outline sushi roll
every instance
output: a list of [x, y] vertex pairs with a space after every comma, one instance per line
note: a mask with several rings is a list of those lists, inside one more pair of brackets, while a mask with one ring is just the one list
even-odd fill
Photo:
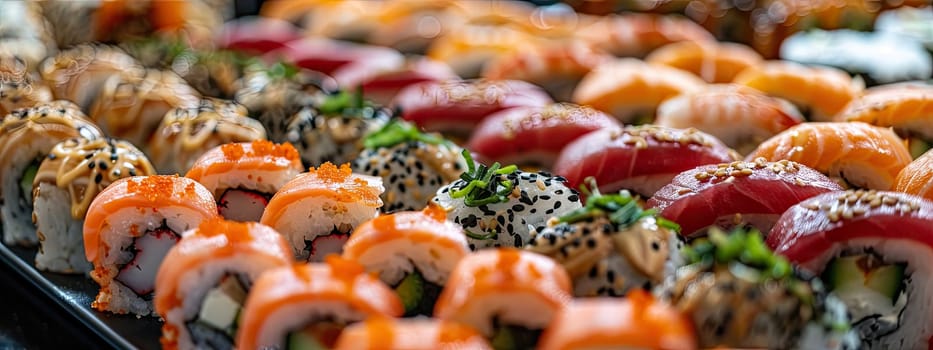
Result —
[[263, 273], [254, 284], [243, 310], [236, 342], [238, 349], [325, 349], [333, 347], [343, 328], [353, 323], [376, 317], [400, 317], [404, 308], [395, 293], [376, 278], [366, 273], [361, 265], [333, 256], [328, 258], [326, 264], [300, 264], [289, 267], [282, 267]]
[[18, 245], [33, 246], [37, 243], [36, 229], [31, 220], [33, 209], [33, 183], [40, 164], [54, 147], [59, 142], [78, 137], [90, 140], [102, 137], [102, 132], [71, 102], [59, 100], [40, 104], [30, 108], [16, 110], [5, 116], [0, 124], [0, 217], [3, 225], [3, 242], [8, 245]]
[[668, 303], [689, 318], [695, 326], [699, 347], [791, 349], [858, 349], [857, 335], [851, 329], [845, 304], [827, 293], [819, 279], [795, 270], [785, 257], [772, 253], [756, 230], [749, 231], [738, 229], [728, 234], [717, 229], [711, 231], [709, 237], [697, 240], [683, 252], [688, 265], [678, 268], [655, 292], [663, 302]]
[[381, 196], [383, 201], [382, 213], [410, 210], [418, 210], [424, 208], [440, 187], [457, 179], [466, 167], [461, 154], [464, 150], [437, 134], [422, 133], [411, 123], [394, 118], [378, 130], [372, 132], [363, 139], [364, 149], [352, 162], [351, 167], [355, 172], [366, 175], [381, 177], [385, 188]]
[[531, 349], [535, 347], [542, 332], [571, 300], [571, 283], [566, 271], [551, 259], [537, 254], [512, 248], [503, 248], [475, 253], [464, 258], [455, 267], [437, 303], [434, 314], [440, 320], [462, 323], [475, 329], [488, 339], [495, 349]]
[[276, 144], [262, 139], [248, 143], [229, 143], [213, 148], [202, 155], [194, 164], [185, 176], [202, 184], [211, 192], [216, 200], [220, 215], [228, 220], [243, 221], [259, 221], [272, 196], [287, 183], [297, 176], [304, 169], [300, 162], [298, 152], [289, 144]]
[[691, 320], [672, 307], [655, 299], [647, 291], [633, 290], [623, 299], [578, 299], [556, 314], [542, 336], [538, 349], [545, 350], [569, 350], [585, 348], [637, 348], [667, 350], [685, 350], [698, 349], [694, 327]]
[[837, 115], [836, 121], [859, 121], [883, 127], [893, 127], [898, 134], [908, 141], [908, 146], [914, 159], [933, 147], [933, 85], [923, 84], [893, 84], [869, 89], [861, 96], [849, 103], [844, 110]]
[[304, 106], [290, 119], [285, 132], [285, 140], [296, 146], [306, 167], [315, 167], [327, 162], [341, 164], [353, 161], [364, 148], [363, 139], [366, 135], [382, 128], [394, 116], [394, 111], [375, 105], [363, 100], [363, 94], [341, 91], [325, 96], [319, 104]]
[[610, 296], [623, 296], [630, 291], [638, 289], [650, 290], [663, 281], [664, 277], [680, 264], [680, 252], [684, 241], [678, 236], [679, 225], [658, 215], [656, 210], [645, 210], [626, 190], [616, 194], [601, 194], [591, 182], [592, 192], [586, 191], [586, 204], [583, 208], [552, 218], [544, 228], [535, 232], [525, 249], [551, 257], [565, 268], [573, 281], [575, 297]]
[[185, 173], [194, 165], [195, 161], [212, 148], [229, 143], [243, 143], [266, 139], [266, 133], [261, 123], [248, 117], [245, 107], [229, 100], [203, 99], [197, 108], [177, 108], [167, 113], [149, 141], [148, 149], [154, 166], [163, 174]]
[[933, 201], [933, 151], [928, 151], [903, 168], [898, 175], [894, 188], [896, 191], [920, 196]]
[[95, 197], [104, 189], [114, 182], [124, 177], [155, 175], [155, 170], [145, 155], [134, 146], [126, 141], [102, 138], [93, 139], [73, 138], [55, 145], [38, 167], [32, 185], [33, 216], [39, 247], [35, 260], [36, 269], [60, 273], [74, 273], [83, 274], [89, 272], [92, 266], [84, 255], [83, 227], [89, 206]]
[[828, 288], [847, 305], [855, 329], [867, 349], [927, 349], [933, 342], [933, 317], [930, 308], [933, 303], [930, 281], [926, 277], [932, 273], [929, 262], [933, 255], [933, 202], [914, 196], [895, 192], [852, 190], [845, 192], [827, 193], [802, 202], [786, 211], [770, 233], [767, 242], [775, 251], [808, 272], [820, 275]]
[[570, 101], [575, 88], [584, 77], [597, 66], [614, 58], [580, 41], [560, 41], [556, 43], [547, 43], [536, 46], [533, 50], [512, 52], [499, 57], [485, 65], [481, 77], [492, 80], [523, 80], [542, 87], [557, 101]]
[[627, 124], [647, 124], [653, 120], [657, 107], [666, 100], [675, 96], [700, 90], [707, 85], [704, 81], [689, 72], [662, 65], [652, 65], [636, 59], [620, 59], [599, 65], [583, 78], [573, 93], [572, 102], [583, 105], [587, 105], [610, 114]]
[[704, 235], [710, 226], [728, 230], [738, 226], [751, 226], [762, 232], [768, 232], [783, 212], [792, 206], [808, 198], [824, 193], [843, 190], [840, 185], [821, 173], [798, 163], [786, 160], [770, 162], [761, 157], [751, 161], [741, 161], [701, 166], [681, 173], [649, 199], [647, 204], [659, 211], [662, 216], [680, 224], [683, 236], [690, 239]]
[[32, 71], [46, 57], [55, 53], [56, 49], [50, 30], [48, 22], [44, 16], [43, 10], [38, 2], [12, 1], [0, 2], [0, 35], [3, 39], [0, 43], [0, 56], [8, 57], [14, 55], [19, 56]]
[[656, 125], [674, 128], [695, 128], [716, 137], [728, 146], [743, 154], [753, 151], [760, 143], [789, 128], [803, 122], [803, 117], [795, 107], [786, 101], [768, 96], [757, 90], [745, 86], [732, 84], [710, 85], [707, 89], [674, 97], [661, 104], [657, 109]]
[[239, 324], [238, 317], [255, 282], [264, 272], [278, 268], [288, 268], [293, 264], [290, 246], [278, 232], [261, 224], [226, 221], [218, 218], [204, 221], [195, 228], [185, 233], [183, 238], [169, 250], [156, 275], [154, 303], [155, 310], [163, 320], [161, 344], [166, 349], [194, 349], [198, 348], [233, 349]]
[[396, 320], [378, 317], [374, 317], [366, 321], [352, 325], [343, 330], [334, 348], [336, 350], [426, 350], [449, 349], [493, 350], [491, 346], [484, 337], [475, 330], [467, 326], [452, 322], [429, 319], [412, 319]]
[[116, 181], [98, 194], [89, 206], [83, 228], [85, 256], [94, 266], [89, 276], [100, 286], [99, 292], [91, 305], [92, 309], [120, 314], [134, 314], [138, 316], [155, 315], [152, 300], [158, 270], [166, 254], [179, 240], [184, 232], [197, 227], [203, 221], [217, 217], [217, 209], [210, 191], [193, 180], [176, 176], [153, 175], [126, 178]]
[[599, 190], [605, 193], [617, 192], [621, 189], [627, 189], [646, 198], [671, 181], [677, 174], [701, 165], [733, 162], [739, 159], [738, 154], [711, 135], [692, 129], [678, 129], [647, 125], [642, 126], [607, 128], [592, 132], [577, 139], [564, 147], [554, 164], [553, 170], [557, 174], [566, 178], [570, 187], [576, 188], [583, 184], [586, 178], [594, 177], [599, 186]]
[[824, 123], [810, 122], [792, 127], [769, 139], [748, 155], [747, 159], [751, 160], [762, 157], [769, 161], [790, 160], [814, 169], [841, 183], [845, 187], [854, 187], [881, 190], [888, 190], [893, 188], [898, 173], [911, 162], [912, 158], [905, 144], [891, 129], [874, 126], [860, 122]]
[[448, 80], [437, 82], [428, 82], [410, 86], [400, 91], [391, 105], [401, 110], [403, 118], [413, 122], [426, 131], [435, 132], [454, 133], [460, 135], [469, 135], [477, 124], [490, 114], [515, 107], [543, 107], [554, 102], [541, 88], [523, 81], [507, 80], [503, 81], [481, 80]]
[[523, 247], [531, 238], [532, 232], [542, 230], [549, 218], [566, 214], [582, 207], [579, 193], [566, 185], [564, 178], [544, 172], [524, 172], [513, 165], [502, 167], [498, 162], [488, 166], [474, 162], [469, 152], [463, 151], [468, 169], [457, 180], [440, 188], [431, 202], [447, 211], [447, 219], [462, 226], [467, 235], [470, 249], [475, 250], [496, 247]]
[[142, 78], [129, 75], [116, 75], [109, 78], [104, 82], [99, 95], [87, 114], [110, 136], [124, 139], [142, 147], [146, 147], [154, 131], [168, 112], [175, 108], [198, 108], [200, 95], [175, 73], [169, 71], [149, 70]]
[[795, 104], [803, 113], [807, 120], [821, 122], [831, 121], [853, 99], [862, 94], [863, 84], [860, 80], [854, 80], [845, 72], [836, 68], [816, 66], [806, 66], [801, 64], [785, 61], [768, 61], [747, 69], [738, 74], [732, 82], [747, 86], [761, 91], [771, 96], [785, 99]]
[[146, 73], [144, 68], [133, 58], [117, 47], [97, 44], [83, 44], [72, 47], [44, 60], [39, 68], [39, 72], [44, 82], [50, 87], [55, 98], [72, 101], [80, 107], [85, 112], [90, 111], [92, 105], [101, 93], [106, 82], [112, 77], [122, 75], [142, 78]]
[[277, 63], [270, 66], [258, 64], [249, 66], [238, 83], [240, 87], [234, 97], [234, 101], [245, 106], [249, 112], [249, 116], [261, 122], [267, 133], [267, 137], [274, 142], [284, 142], [290, 121], [295, 114], [304, 107], [314, 105], [317, 101], [314, 94], [336, 88], [336, 83], [333, 79], [318, 73], [309, 72], [284, 63]]
[[440, 207], [430, 206], [422, 211], [411, 211], [382, 215], [364, 223], [356, 228], [344, 247], [343, 258], [361, 263], [368, 273], [373, 273], [388, 285], [393, 287], [405, 307], [405, 316], [432, 315], [438, 297], [456, 264], [470, 253], [464, 232], [460, 226], [446, 220], [446, 214]]
[[25, 61], [18, 56], [12, 55], [0, 55], [0, 116], [5, 116], [16, 109], [32, 107], [40, 103], [50, 102], [52, 99], [51, 90], [43, 83], [34, 79], [33, 74], [27, 66]]
[[255, 61], [236, 51], [220, 49], [214, 50], [199, 50], [179, 41], [168, 38], [157, 37], [147, 40], [143, 40], [124, 43], [120, 46], [147, 68], [166, 70], [171, 70], [184, 79], [193, 88], [203, 95], [220, 98], [233, 98], [237, 88], [237, 80], [242, 77], [247, 66]]
[[339, 168], [328, 161], [317, 168], [310, 168], [308, 172], [300, 174], [280, 188], [268, 203], [260, 222], [275, 229], [286, 237], [291, 245], [295, 258], [303, 261], [320, 262], [329, 254], [340, 254], [352, 231], [361, 224], [376, 217], [383, 203], [379, 196], [384, 190], [381, 178], [352, 173], [349, 164], [343, 164]]
[[653, 52], [644, 60], [649, 63], [665, 65], [691, 72], [709, 83], [729, 83], [743, 70], [761, 64], [764, 60], [759, 54], [749, 47], [741, 44], [733, 43], [699, 42], [683, 41], [664, 46]]
[[565, 146], [581, 136], [600, 129], [617, 127], [621, 124], [613, 117], [592, 108], [566, 103], [559, 103], [541, 107], [520, 107], [498, 112], [486, 118], [478, 125], [468, 141], [467, 148], [480, 155], [485, 160], [502, 162], [507, 164], [516, 163], [522, 165], [540, 166], [546, 169], [551, 169], [559, 153]]
[[671, 43], [682, 42], [713, 42], [717, 40], [707, 30], [686, 18], [649, 14], [628, 13], [623, 15], [610, 15], [580, 29], [577, 34], [583, 41], [594, 44], [598, 48], [620, 57], [644, 57], [656, 49]]

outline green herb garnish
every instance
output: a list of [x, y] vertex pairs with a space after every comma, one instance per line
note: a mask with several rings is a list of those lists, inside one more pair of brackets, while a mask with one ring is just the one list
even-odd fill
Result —
[[755, 229], [746, 229], [738, 228], [729, 233], [716, 228], [711, 228], [708, 237], [699, 239], [690, 246], [685, 248], [683, 252], [689, 264], [706, 263], [728, 264], [737, 262], [761, 272], [761, 278], [770, 279], [783, 279], [793, 276], [793, 270], [788, 260], [782, 256], [776, 255], [767, 247], [763, 240], [761, 233]]
[[498, 230], [494, 230], [482, 233], [475, 233], [468, 230], [464, 229], [466, 236], [472, 239], [477, 240], [489, 240], [496, 239], [498, 234]]
[[559, 217], [558, 221], [564, 223], [574, 223], [589, 220], [600, 217], [607, 217], [614, 224], [622, 228], [628, 227], [640, 220], [647, 217], [654, 217], [660, 227], [679, 232], [680, 228], [678, 224], [659, 216], [656, 209], [644, 210], [630, 192], [623, 190], [616, 194], [609, 194], [605, 195], [600, 193], [593, 177], [586, 180], [589, 185], [589, 189], [584, 183], [579, 188], [587, 197], [585, 206]]
[[465, 184], [458, 189], [452, 189], [450, 193], [452, 198], [463, 198], [464, 204], [471, 207], [475, 207], [489, 204], [506, 202], [513, 189], [514, 185], [511, 181], [501, 176], [513, 173], [518, 170], [517, 166], [511, 165], [503, 167], [497, 162], [488, 167], [482, 164], [475, 163], [468, 150], [463, 150], [462, 153], [466, 161], [467, 167], [467, 171], [460, 175]]
[[364, 147], [368, 149], [374, 149], [382, 147], [391, 147], [404, 142], [417, 141], [435, 145], [448, 143], [450, 142], [437, 135], [425, 133], [421, 132], [414, 124], [395, 118], [387, 123], [380, 129], [371, 133], [364, 138]]

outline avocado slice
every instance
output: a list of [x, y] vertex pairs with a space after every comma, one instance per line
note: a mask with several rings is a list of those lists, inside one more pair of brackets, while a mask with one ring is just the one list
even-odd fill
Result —
[[22, 194], [26, 200], [26, 204], [31, 204], [33, 199], [32, 200], [32, 195], [33, 183], [39, 167], [39, 162], [33, 162], [24, 170], [21, 178], [19, 183], [22, 191]]
[[414, 271], [401, 280], [402, 281], [395, 288], [395, 290], [403, 304], [406, 316], [417, 311], [417, 309], [424, 295], [424, 289], [425, 281], [421, 274], [416, 271]]
[[491, 344], [494, 349], [499, 350], [513, 350], [517, 349], [516, 340], [510, 328], [511, 327], [499, 327], [495, 334], [491, 340]]
[[854, 288], [868, 288], [890, 299], [893, 305], [904, 287], [903, 281], [905, 277], [906, 263], [883, 264], [878, 258], [868, 255], [858, 255], [837, 258], [832, 260], [822, 274], [822, 279], [833, 292], [843, 289], [850, 290]]
[[322, 344], [312, 335], [306, 332], [300, 331], [289, 333], [287, 340], [287, 350], [326, 350], [329, 349]]
[[911, 156], [915, 159], [919, 157], [927, 151], [933, 147], [930, 142], [921, 138], [916, 137], [912, 137], [908, 139], [908, 143], [909, 149]]

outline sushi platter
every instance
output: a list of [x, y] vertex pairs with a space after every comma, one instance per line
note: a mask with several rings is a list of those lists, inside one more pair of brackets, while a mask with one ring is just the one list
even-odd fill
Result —
[[266, 0], [255, 16], [238, 16], [234, 0], [0, 1], [0, 267], [26, 282], [17, 286], [100, 344], [118, 349], [557, 349], [606, 348], [933, 349], [933, 147], [933, 0], [685, 0], [641, 1], [603, 0], [381, 0]]

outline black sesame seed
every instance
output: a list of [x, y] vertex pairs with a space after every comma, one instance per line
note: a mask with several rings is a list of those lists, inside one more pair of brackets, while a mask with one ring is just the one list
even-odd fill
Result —
[[571, 195], [568, 198], [569, 201], [574, 202], [579, 201], [579, 196], [575, 194]]
[[658, 251], [660, 248], [660, 246], [658, 242], [652, 242], [651, 245], [651, 249], [655, 251]]
[[102, 180], [102, 175], [103, 174], [99, 173], [95, 176], [95, 183], [101, 183], [103, 179]]
[[550, 244], [552, 245], [556, 244], [557, 236], [555, 235], [548, 235], [547, 237], [549, 241]]
[[589, 271], [589, 277], [592, 278], [596, 278], [598, 274], [598, 271], [596, 266], [593, 266]]
[[586, 241], [587, 248], [595, 248], [596, 246], [596, 241], [593, 239], [591, 238]]
[[405, 193], [406, 191], [406, 187], [404, 183], [399, 183], [398, 185], [398, 189], [400, 193]]
[[101, 161], [100, 163], [99, 161], [99, 166], [101, 170], [107, 170], [108, 168], [108, 166], [106, 162]]
[[87, 166], [88, 166], [89, 169], [94, 169], [96, 165], [97, 164], [93, 162], [89, 162]]
[[522, 212], [525, 210], [525, 206], [524, 206], [520, 204], [516, 204], [512, 206], [512, 210], [513, 210], [516, 212]]
[[609, 270], [606, 275], [607, 281], [610, 283], [614, 283], [615, 279], [615, 273], [613, 270]]
[[562, 206], [562, 202], [560, 201], [555, 201], [553, 207], [554, 209], [558, 209]]

